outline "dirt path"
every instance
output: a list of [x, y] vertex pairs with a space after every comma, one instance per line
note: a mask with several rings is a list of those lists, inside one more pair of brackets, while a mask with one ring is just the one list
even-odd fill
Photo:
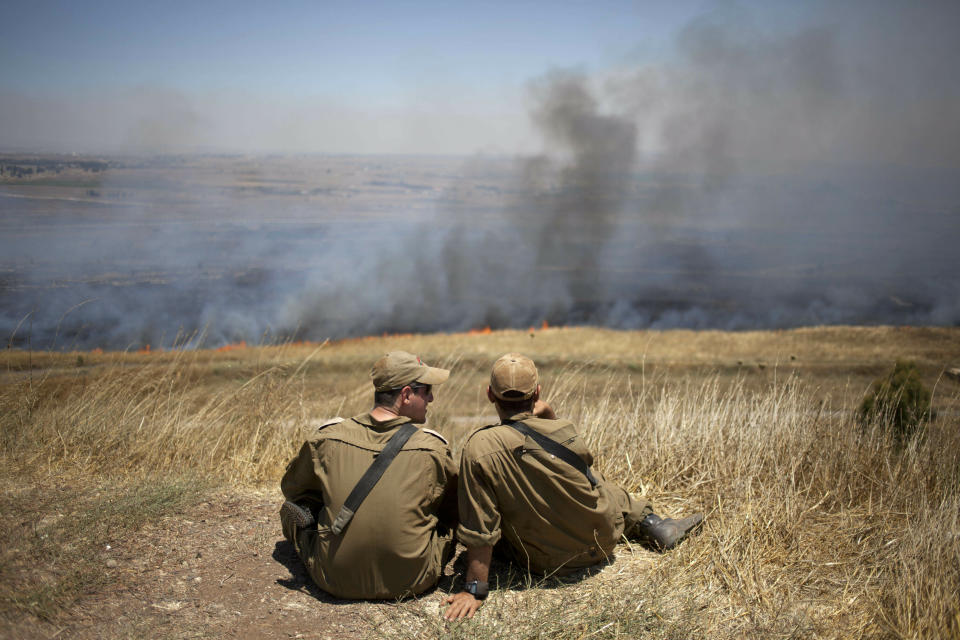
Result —
[[218, 637], [271, 638], [376, 638], [379, 623], [403, 610], [420, 615], [437, 612], [442, 591], [429, 592], [420, 599], [396, 603], [376, 603], [337, 600], [313, 586], [291, 546], [281, 536], [277, 514], [280, 497], [272, 492], [250, 492], [237, 495], [217, 495], [183, 513], [143, 527], [133, 539], [118, 542], [103, 551], [104, 570], [111, 575], [107, 588], [83, 598], [54, 624], [29, 619], [9, 620], [0, 622], [0, 636], [17, 638]]

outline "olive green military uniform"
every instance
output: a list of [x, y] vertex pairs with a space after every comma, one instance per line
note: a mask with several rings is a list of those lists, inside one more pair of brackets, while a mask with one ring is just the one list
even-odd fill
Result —
[[508, 425], [518, 421], [565, 446], [592, 466], [593, 458], [570, 421], [536, 418], [529, 412], [514, 416], [504, 424], [484, 427], [471, 434], [464, 447], [460, 468], [458, 540], [468, 547], [493, 546], [504, 540], [514, 561], [535, 573], [557, 572], [561, 574], [598, 563], [610, 557], [621, 535], [652, 512], [651, 505], [613, 484], [607, 483], [597, 471], [591, 470], [599, 484], [594, 489], [584, 474], [568, 463], [547, 453], [535, 441]]
[[287, 500], [307, 506], [317, 513], [317, 529], [285, 530], [318, 587], [338, 597], [355, 599], [392, 598], [419, 593], [435, 585], [453, 548], [452, 529], [456, 521], [457, 472], [447, 442], [438, 434], [423, 428], [413, 434], [360, 506], [348, 527], [338, 536], [329, 530], [346, 498], [391, 437], [409, 418], [402, 417], [379, 423], [367, 413], [356, 417], [322, 426], [315, 431], [288, 466], [280, 487]]

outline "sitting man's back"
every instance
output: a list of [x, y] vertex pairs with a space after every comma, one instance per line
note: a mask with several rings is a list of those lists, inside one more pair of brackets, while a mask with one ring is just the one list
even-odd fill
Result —
[[[639, 522], [651, 511], [648, 503], [634, 499], [617, 486], [601, 483], [595, 489], [584, 474], [548, 452], [522, 433], [506, 425], [491, 425], [473, 433], [465, 445], [461, 470], [461, 523], [458, 533], [467, 547], [496, 544], [520, 566], [535, 573], [564, 573], [596, 564], [609, 557], [623, 532], [625, 511]], [[536, 431], [563, 445], [591, 466], [592, 456], [570, 421], [544, 419], [527, 412], [513, 417]]]
[[469, 436], [463, 450], [460, 467], [458, 540], [467, 547], [467, 566], [465, 590], [443, 599], [450, 606], [444, 617], [449, 620], [473, 616], [487, 595], [489, 570], [495, 547], [508, 553], [516, 563], [530, 572], [560, 574], [596, 564], [610, 558], [621, 535], [639, 539], [660, 550], [671, 549], [702, 522], [702, 513], [678, 520], [659, 518], [647, 500], [605, 480], [592, 466], [593, 457], [570, 421], [557, 418], [551, 407], [540, 400], [539, 374], [532, 360], [519, 354], [507, 354], [494, 363], [487, 395], [496, 408], [500, 423], [481, 428]]
[[440, 435], [426, 429], [415, 429], [402, 444], [380, 478], [374, 481], [354, 513], [344, 505], [376, 459], [387, 455], [388, 443], [408, 424], [425, 422], [427, 404], [432, 400], [431, 386], [445, 381], [449, 372], [425, 366], [413, 355], [395, 351], [378, 361], [373, 370], [376, 405], [372, 411], [346, 420], [333, 421], [316, 429], [287, 468], [280, 487], [288, 501], [280, 513], [285, 536], [293, 542], [317, 586], [340, 598], [393, 598], [420, 593], [436, 584], [453, 549], [452, 530], [456, 521], [456, 470], [448, 445]]

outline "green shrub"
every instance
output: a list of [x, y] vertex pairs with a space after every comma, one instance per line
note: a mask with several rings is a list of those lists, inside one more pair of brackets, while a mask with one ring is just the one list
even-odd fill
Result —
[[891, 373], [875, 381], [861, 403], [858, 412], [859, 419], [865, 424], [876, 422], [889, 425], [898, 437], [908, 437], [915, 433], [921, 422], [930, 419], [931, 393], [923, 384], [916, 364], [910, 361], [897, 360]]

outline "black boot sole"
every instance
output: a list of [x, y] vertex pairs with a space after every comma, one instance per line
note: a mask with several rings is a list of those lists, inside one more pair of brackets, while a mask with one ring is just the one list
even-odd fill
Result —
[[285, 501], [280, 510], [280, 515], [282, 520], [287, 520], [293, 523], [297, 529], [311, 528], [316, 526], [316, 521], [310, 511], [290, 501]]

